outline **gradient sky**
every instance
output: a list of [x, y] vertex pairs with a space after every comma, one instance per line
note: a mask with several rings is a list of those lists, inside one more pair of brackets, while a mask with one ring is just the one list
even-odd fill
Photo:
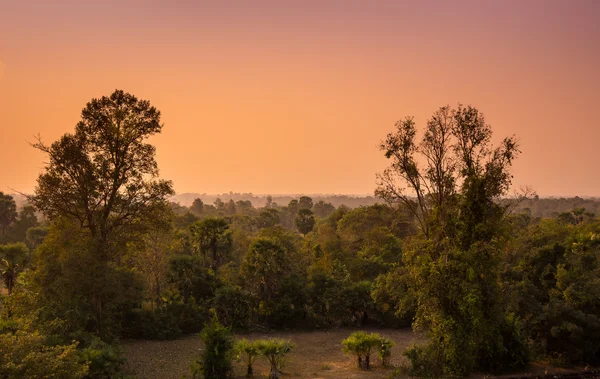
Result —
[[398, 119], [412, 114], [420, 127], [438, 106], [461, 103], [478, 106], [494, 129], [496, 140], [516, 133], [524, 151], [514, 166], [515, 186], [529, 185], [542, 196], [600, 196], [600, 0], [410, 1], [54, 1], [0, 0], [0, 191], [32, 191], [44, 157], [27, 145], [38, 132], [47, 143], [73, 130], [85, 102], [119, 88], [151, 101], [162, 113], [165, 126], [161, 135], [154, 138], [161, 175], [174, 181], [176, 192], [332, 193], [373, 194], [376, 175], [387, 163], [376, 146]]

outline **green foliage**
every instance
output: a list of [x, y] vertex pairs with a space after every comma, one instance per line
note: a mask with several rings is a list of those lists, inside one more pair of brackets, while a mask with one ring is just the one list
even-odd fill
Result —
[[260, 348], [262, 346], [262, 342], [258, 341], [249, 341], [245, 339], [241, 339], [235, 343], [234, 348], [238, 356], [238, 360], [242, 360], [247, 366], [246, 377], [253, 377], [253, 364], [255, 360], [261, 353]]
[[201, 358], [192, 365], [192, 373], [194, 378], [218, 379], [230, 377], [232, 369], [232, 360], [234, 357], [234, 344], [230, 329], [220, 324], [217, 317], [216, 313], [213, 313], [213, 317], [206, 325], [200, 335], [205, 345]]
[[[505, 306], [500, 290], [501, 245], [506, 209], [498, 200], [505, 194], [511, 183], [510, 167], [519, 150], [514, 137], [504, 139], [499, 147], [491, 148], [492, 131], [477, 108], [460, 106], [456, 109], [441, 107], [428, 122], [421, 143], [416, 143], [416, 128], [412, 117], [398, 122], [396, 133], [390, 133], [380, 146], [386, 157], [392, 160], [390, 167], [380, 176], [377, 194], [391, 203], [403, 203], [419, 223], [420, 235], [413, 238], [402, 256], [406, 270], [397, 280], [408, 283], [407, 293], [417, 303], [414, 327], [426, 332], [430, 343], [413, 354], [414, 361], [432, 360], [427, 365], [447, 375], [466, 375], [475, 369], [494, 370], [521, 365], [527, 359], [516, 322], [507, 324]], [[403, 300], [396, 309], [402, 311], [410, 303], [403, 294], [385, 293], [380, 286], [376, 295]], [[416, 194], [416, 201], [407, 193], [403, 184]], [[422, 157], [425, 163], [423, 168], [418, 162]], [[382, 278], [379, 285], [386, 285]]]
[[509, 306], [524, 322], [524, 333], [531, 342], [533, 352], [551, 359], [555, 364], [566, 366], [577, 364], [598, 364], [600, 360], [600, 318], [600, 248], [600, 224], [593, 219], [575, 225], [557, 220], [540, 220], [531, 223], [527, 228], [517, 231], [517, 238], [514, 242], [515, 249], [509, 258], [513, 263], [507, 266], [504, 276], [504, 280], [507, 296], [513, 299]]
[[66, 345], [49, 345], [45, 343], [46, 338], [37, 332], [18, 332], [14, 333], [0, 334], [0, 377], [10, 379], [37, 379], [46, 377], [72, 379], [84, 378], [89, 373], [87, 364], [80, 362], [76, 342]]
[[354, 355], [357, 359], [357, 364], [359, 368], [368, 370], [370, 367], [370, 361], [371, 355], [374, 349], [379, 349], [384, 365], [391, 354], [391, 348], [394, 343], [390, 340], [376, 333], [368, 333], [361, 331], [353, 332], [349, 337], [342, 341], [343, 349], [341, 350], [347, 354]]
[[202, 258], [197, 256], [183, 255], [177, 255], [172, 257], [169, 263], [168, 281], [175, 286], [178, 291], [183, 297], [183, 302], [188, 303], [192, 298], [198, 301], [206, 300], [214, 296], [217, 284], [214, 271], [205, 267]]
[[[103, 340], [109, 341], [119, 336], [123, 314], [142, 298], [142, 285], [134, 270], [125, 266], [100, 260], [94, 247], [95, 243], [89, 232], [66, 220], [57, 220], [51, 225], [49, 233], [42, 244], [36, 250], [34, 260], [35, 270], [31, 274], [27, 289], [35, 298], [34, 305], [39, 311], [40, 321], [47, 322], [57, 319], [64, 321], [65, 325], [64, 335], [67, 340], [72, 333], [82, 330], [98, 334]], [[24, 312], [34, 312], [31, 308]], [[100, 310], [98, 302], [103, 304]]]
[[280, 220], [279, 211], [273, 208], [267, 208], [262, 210], [259, 215], [256, 222], [258, 228], [270, 228], [275, 226], [279, 224]]
[[389, 359], [391, 356], [391, 351], [394, 346], [395, 346], [395, 342], [385, 337], [381, 337], [379, 342], [378, 349], [378, 354], [381, 360], [383, 366], [388, 366], [389, 364]]
[[251, 303], [250, 294], [239, 286], [224, 286], [217, 289], [212, 304], [223, 324], [233, 329], [239, 329], [244, 330], [248, 328]]
[[300, 232], [305, 235], [314, 229], [315, 221], [312, 210], [305, 208], [301, 208], [297, 213], [295, 220], [295, 224]]
[[406, 349], [403, 355], [408, 358], [411, 367], [406, 370], [412, 375], [413, 375], [425, 378], [439, 378], [443, 376], [444, 366], [443, 352], [441, 348], [437, 348], [433, 345], [424, 346], [418, 345], [412, 345]]
[[210, 259], [210, 265], [213, 269], [218, 267], [223, 264], [225, 259], [231, 250], [232, 244], [232, 239], [231, 232], [229, 228], [229, 224], [226, 219], [210, 217], [197, 222], [190, 227], [190, 231], [193, 239], [194, 245], [203, 258], [203, 263], [208, 265], [207, 254]]
[[102, 342], [101, 340], [95, 339], [89, 346], [81, 350], [79, 357], [79, 363], [87, 365], [88, 371], [85, 377], [90, 379], [111, 378], [117, 377], [121, 372], [122, 366], [125, 364], [126, 360], [122, 355], [123, 354], [120, 349]]
[[24, 243], [12, 243], [14, 244], [0, 245], [0, 274], [7, 289], [9, 295], [11, 294], [15, 284], [18, 274], [24, 270], [30, 259], [29, 249], [27, 247]]
[[271, 338], [273, 339], [255, 341], [257, 348], [261, 355], [266, 357], [270, 364], [270, 370], [269, 379], [278, 379], [284, 363], [285, 356], [294, 348], [294, 344], [287, 340]]

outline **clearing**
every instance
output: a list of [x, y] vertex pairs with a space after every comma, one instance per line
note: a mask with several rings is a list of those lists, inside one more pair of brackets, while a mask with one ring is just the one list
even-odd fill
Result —
[[[288, 356], [282, 377], [337, 379], [357, 379], [361, 378], [388, 379], [394, 369], [382, 367], [376, 353], [372, 357], [373, 368], [369, 371], [362, 371], [357, 368], [355, 360], [341, 351], [341, 341], [358, 329], [335, 329], [325, 331], [293, 332], [253, 333], [236, 335], [235, 338], [260, 339], [277, 337], [291, 340], [296, 346]], [[203, 344], [199, 336], [194, 335], [170, 341], [153, 341], [131, 340], [122, 343], [128, 361], [126, 369], [128, 373], [136, 375], [140, 379], [179, 379], [185, 377], [190, 378], [190, 363], [199, 357]], [[409, 327], [404, 329], [360, 329], [371, 332], [376, 332], [395, 341], [396, 345], [393, 349], [390, 362], [392, 367], [407, 362], [401, 353], [412, 343], [417, 341], [417, 337]], [[549, 368], [547, 365], [534, 363], [525, 371], [502, 377], [540, 375], [550, 372], [566, 374], [574, 371]], [[258, 357], [254, 365], [254, 378], [264, 378], [268, 376], [269, 366], [264, 358]], [[235, 378], [244, 378], [245, 368], [243, 363], [234, 361]], [[494, 376], [473, 373], [470, 378], [490, 378]]]

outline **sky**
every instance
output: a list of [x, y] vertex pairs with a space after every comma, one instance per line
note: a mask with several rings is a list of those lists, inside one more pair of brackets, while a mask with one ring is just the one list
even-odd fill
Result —
[[0, 0], [0, 191], [32, 192], [45, 157], [27, 144], [38, 134], [48, 143], [73, 130], [87, 101], [121, 89], [148, 100], [162, 112], [163, 132], [150, 140], [156, 147], [161, 177], [173, 180], [176, 192], [221, 193], [225, 192], [373, 194], [376, 174], [388, 165], [377, 146], [398, 120], [413, 115], [420, 128], [437, 108], [444, 105], [471, 104], [483, 112], [494, 131], [494, 141], [515, 134], [523, 150], [513, 169], [515, 187], [529, 186], [541, 196], [600, 196], [600, 0], [351, 1], [108, 1], [62, 0], [52, 1]]

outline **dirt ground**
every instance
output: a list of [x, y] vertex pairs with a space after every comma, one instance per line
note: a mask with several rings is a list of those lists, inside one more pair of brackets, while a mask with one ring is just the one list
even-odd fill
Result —
[[[286, 360], [283, 377], [316, 378], [388, 378], [392, 370], [381, 367], [378, 357], [373, 357], [374, 368], [367, 373], [357, 370], [355, 361], [341, 351], [341, 343], [353, 330], [339, 329], [341, 330], [304, 332], [279, 332], [275, 334], [264, 334], [256, 333], [236, 336], [236, 338], [258, 339], [276, 337], [290, 340], [296, 345]], [[141, 379], [182, 378], [190, 373], [190, 363], [199, 356], [203, 344], [198, 336], [191, 336], [172, 341], [124, 341], [123, 345], [128, 362], [128, 371]], [[391, 365], [398, 365], [404, 359], [400, 353], [416, 339], [411, 329], [387, 330], [373, 330], [395, 341], [396, 345], [392, 350]], [[254, 365], [255, 378], [263, 378], [268, 376], [269, 367], [265, 359], [258, 357]], [[243, 363], [234, 362], [236, 378], [244, 378], [245, 370]]]
[[[388, 379], [394, 369], [382, 367], [375, 353], [372, 359], [373, 369], [367, 372], [358, 369], [353, 358], [344, 354], [341, 350], [341, 341], [356, 330], [344, 329], [336, 330], [304, 332], [280, 332], [272, 334], [254, 333], [236, 336], [236, 338], [258, 339], [275, 337], [291, 340], [296, 346], [287, 358], [282, 377], [324, 379], [357, 379], [361, 378]], [[123, 346], [127, 360], [127, 372], [141, 379], [162, 379], [190, 377], [190, 363], [199, 357], [203, 344], [198, 336], [190, 336], [171, 341], [124, 341]], [[379, 333], [395, 341], [397, 345], [392, 349], [391, 366], [398, 366], [408, 361], [401, 354], [411, 343], [419, 341], [410, 328], [404, 329], [376, 329], [366, 330]], [[577, 371], [581, 372], [582, 368], [571, 370], [552, 368], [540, 363], [532, 363], [529, 368], [521, 372], [496, 378], [524, 377], [533, 377], [550, 373], [561, 374]], [[254, 365], [254, 378], [264, 378], [268, 376], [269, 366], [264, 358], [258, 357]], [[244, 363], [235, 362], [235, 378], [243, 378], [245, 373]], [[494, 378], [490, 374], [477, 373], [470, 376], [471, 379]]]

